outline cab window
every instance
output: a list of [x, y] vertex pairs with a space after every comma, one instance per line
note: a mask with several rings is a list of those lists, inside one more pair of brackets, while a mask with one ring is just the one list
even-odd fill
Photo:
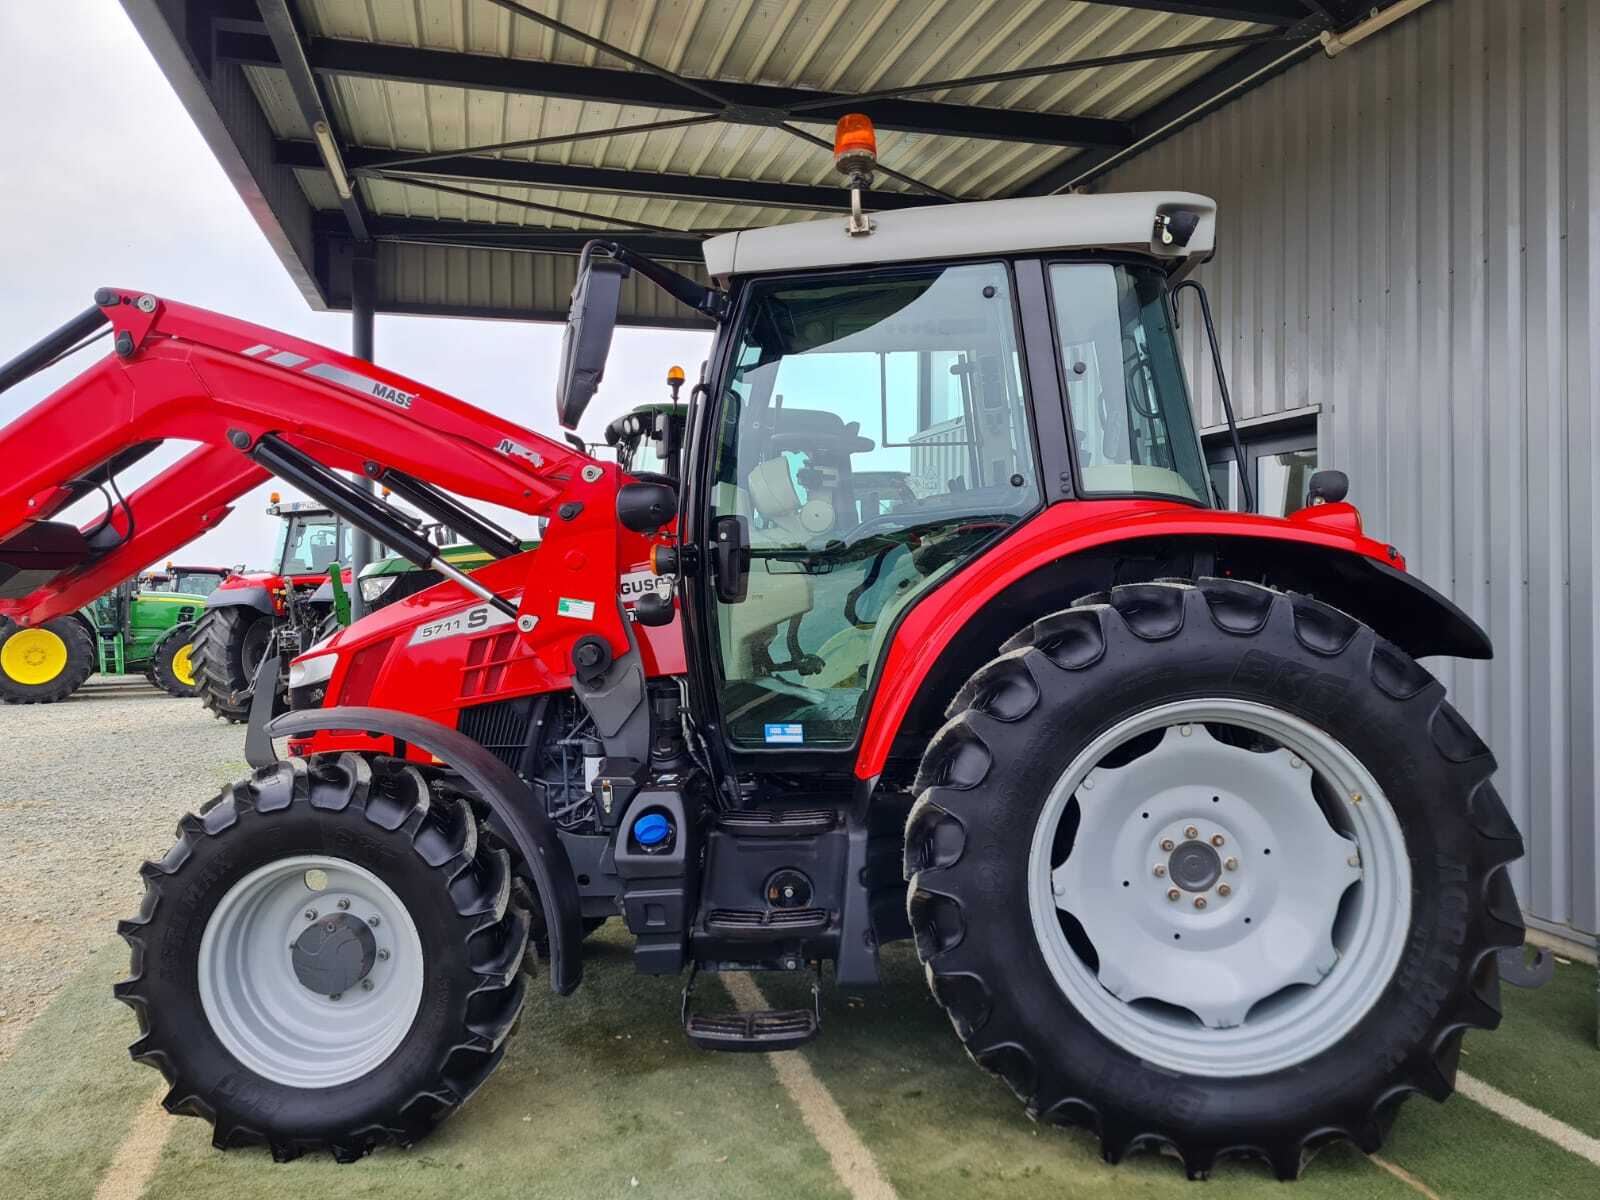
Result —
[[716, 607], [725, 725], [734, 741], [757, 745], [841, 745], [854, 740], [882, 650], [898, 616], [1041, 503], [1007, 272], [999, 263], [806, 281], [752, 284], [735, 341], [732, 375], [724, 391], [712, 515], [745, 518], [752, 552], [747, 598]]

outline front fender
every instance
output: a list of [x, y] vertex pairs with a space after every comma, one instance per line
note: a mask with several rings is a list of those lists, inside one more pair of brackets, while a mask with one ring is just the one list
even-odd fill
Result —
[[575, 874], [554, 826], [529, 788], [507, 766], [466, 735], [425, 718], [393, 710], [355, 706], [295, 711], [279, 716], [266, 727], [270, 737], [295, 736], [331, 729], [373, 732], [399, 739], [428, 752], [460, 774], [488, 805], [498, 827], [514, 845], [528, 874], [532, 876], [549, 929], [551, 989], [565, 996], [581, 983], [581, 905]]

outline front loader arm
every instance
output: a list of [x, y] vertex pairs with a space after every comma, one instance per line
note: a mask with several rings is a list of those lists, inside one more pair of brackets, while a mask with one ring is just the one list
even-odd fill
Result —
[[[115, 350], [0, 431], [0, 459], [8, 468], [0, 482], [0, 612], [33, 625], [75, 608], [150, 562], [161, 560], [227, 515], [229, 503], [264, 479], [268, 473], [249, 456], [265, 435], [275, 435], [328, 468], [378, 475], [396, 470], [460, 495], [536, 515], [547, 512], [590, 459], [559, 442], [371, 363], [216, 313], [117, 289], [101, 289], [95, 301], [112, 327]], [[40, 553], [37, 526], [53, 519], [124, 456], [168, 439], [201, 443], [182, 459], [76, 532], [90, 536], [75, 553], [71, 529], [52, 528], [51, 553]]]

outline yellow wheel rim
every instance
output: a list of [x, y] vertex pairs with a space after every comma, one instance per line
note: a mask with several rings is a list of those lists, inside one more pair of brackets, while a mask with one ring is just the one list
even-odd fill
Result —
[[182, 684], [187, 687], [193, 687], [195, 683], [194, 669], [191, 657], [192, 643], [186, 643], [177, 650], [172, 659], [172, 669], [174, 677]]
[[0, 667], [11, 680], [22, 685], [35, 686], [48, 683], [58, 677], [67, 668], [68, 652], [64, 640], [52, 631], [41, 628], [17, 629], [0, 647]]

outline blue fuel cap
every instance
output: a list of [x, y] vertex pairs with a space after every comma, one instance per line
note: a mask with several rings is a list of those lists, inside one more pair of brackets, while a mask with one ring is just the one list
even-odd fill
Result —
[[659, 813], [649, 813], [637, 819], [633, 827], [633, 837], [643, 847], [655, 846], [665, 841], [671, 831], [671, 826], [667, 817]]

